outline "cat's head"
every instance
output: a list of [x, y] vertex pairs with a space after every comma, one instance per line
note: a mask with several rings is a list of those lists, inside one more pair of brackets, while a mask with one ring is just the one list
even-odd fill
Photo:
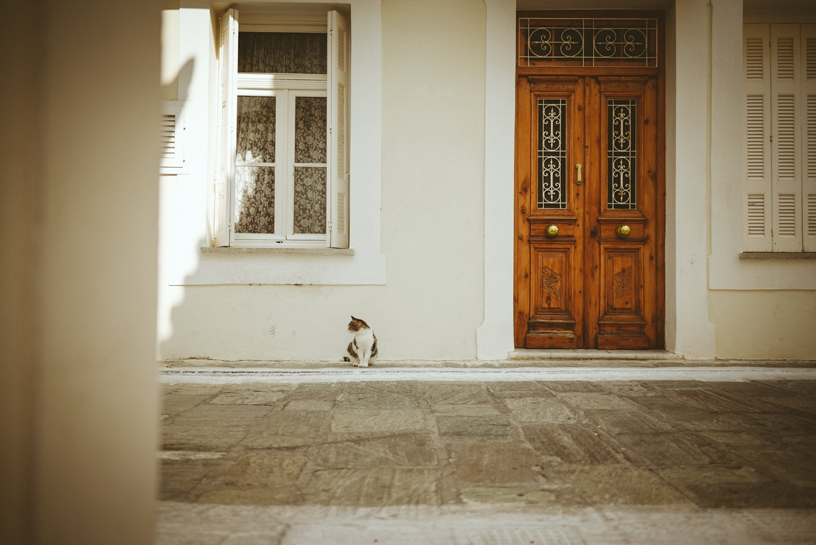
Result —
[[369, 328], [368, 324], [364, 321], [355, 317], [351, 316], [351, 320], [348, 325], [348, 331], [352, 333], [359, 331], [360, 329]]

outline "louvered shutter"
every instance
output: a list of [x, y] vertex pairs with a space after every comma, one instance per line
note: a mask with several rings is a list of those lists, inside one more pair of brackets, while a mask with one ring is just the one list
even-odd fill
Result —
[[347, 20], [336, 11], [330, 11], [328, 19], [328, 65], [327, 88], [329, 111], [329, 139], [330, 151], [328, 159], [329, 183], [327, 211], [329, 211], [330, 240], [329, 245], [335, 248], [349, 248], [349, 138], [348, 121], [349, 79], [348, 75], [350, 44]]
[[160, 174], [176, 174], [183, 173], [185, 165], [185, 152], [184, 148], [185, 138], [185, 130], [181, 103], [174, 101], [164, 101], [160, 124], [161, 161]]
[[770, 82], [769, 25], [749, 24], [744, 26], [744, 78], [746, 94], [746, 190], [744, 198], [744, 250], [749, 251], [772, 251], [771, 227], [772, 223], [772, 197], [770, 138], [770, 101], [771, 93]]
[[216, 174], [213, 185], [213, 200], [214, 204], [213, 223], [213, 246], [228, 246], [230, 242], [230, 220], [231, 182], [233, 178], [236, 140], [237, 94], [236, 82], [237, 77], [238, 12], [232, 8], [223, 15], [220, 22], [219, 71], [218, 153]]
[[801, 222], [802, 184], [801, 151], [802, 107], [800, 49], [800, 25], [771, 25], [771, 80], [772, 98], [771, 104], [772, 122], [773, 234], [773, 250], [783, 252], [796, 252], [802, 250]]
[[804, 55], [802, 64], [804, 68], [803, 89], [805, 114], [803, 166], [803, 236], [804, 250], [810, 252], [816, 252], [816, 25], [801, 25], [801, 44]]

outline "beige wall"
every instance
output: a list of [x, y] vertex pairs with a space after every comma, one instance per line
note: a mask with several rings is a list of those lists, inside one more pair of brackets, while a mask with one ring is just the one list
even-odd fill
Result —
[[79, 0], [68, 3], [21, 3], [14, 11], [14, 22], [3, 34], [2, 161], [0, 207], [5, 246], [0, 283], [2, 290], [0, 385], [0, 483], [0, 543], [118, 544], [152, 544], [157, 434], [157, 381], [154, 357], [156, 316], [158, 119], [160, 108], [160, 2]]
[[754, 359], [816, 359], [816, 291], [711, 291], [709, 300], [711, 321], [715, 324], [718, 358]]
[[[173, 288], [166, 300], [175, 300], [160, 347], [161, 358], [206, 357], [232, 359], [340, 359], [351, 337], [345, 330], [351, 314], [369, 321], [379, 338], [381, 359], [463, 359], [476, 357], [476, 330], [483, 320], [484, 266], [484, 189], [485, 5], [483, 0], [420, 1], [386, 0], [382, 3], [383, 53], [382, 99], [381, 250], [387, 259], [386, 286], [277, 286], [273, 285], [189, 286]], [[177, 223], [163, 231], [163, 240], [173, 240], [173, 229], [183, 228]], [[185, 183], [206, 187], [207, 180], [193, 175]], [[189, 248], [176, 245], [173, 252], [198, 251], [196, 239]], [[355, 194], [353, 185], [351, 199], [366, 199], [368, 195]], [[197, 83], [192, 83], [191, 94], [198, 93]], [[354, 13], [352, 8], [352, 42], [354, 38]], [[182, 26], [189, 25], [182, 10]], [[355, 65], [352, 57], [352, 87]], [[352, 164], [352, 185], [356, 167]]]

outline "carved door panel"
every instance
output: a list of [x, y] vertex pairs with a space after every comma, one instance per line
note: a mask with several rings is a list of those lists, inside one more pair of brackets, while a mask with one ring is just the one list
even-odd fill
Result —
[[517, 114], [515, 316], [516, 346], [530, 348], [659, 348], [663, 346], [662, 265], [663, 261], [662, 152], [659, 130], [657, 77], [549, 77], [523, 76], [519, 78]]

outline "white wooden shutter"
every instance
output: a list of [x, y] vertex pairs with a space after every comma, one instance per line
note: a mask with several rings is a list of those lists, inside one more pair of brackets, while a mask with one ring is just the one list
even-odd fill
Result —
[[328, 67], [327, 84], [329, 127], [328, 183], [327, 202], [328, 222], [330, 231], [329, 246], [336, 248], [349, 248], [349, 134], [348, 125], [349, 79], [348, 74], [349, 66], [350, 43], [347, 20], [336, 11], [330, 11], [328, 18]]
[[182, 115], [182, 101], [164, 101], [161, 118], [160, 133], [161, 150], [162, 154], [160, 168], [160, 174], [183, 174], [186, 160], [185, 151], [185, 121]]
[[773, 250], [783, 252], [796, 252], [802, 250], [801, 212], [802, 192], [801, 138], [803, 102], [801, 89], [802, 73], [800, 61], [800, 26], [795, 24], [771, 25], [772, 102], [772, 166], [773, 188]]
[[803, 89], [805, 114], [803, 166], [803, 241], [804, 251], [816, 252], [816, 25], [810, 24], [801, 26], [801, 44], [804, 55], [802, 66], [804, 66]]
[[769, 24], [745, 24], [744, 29], [744, 78], [746, 94], [746, 160], [745, 171], [746, 189], [743, 202], [744, 229], [743, 238], [745, 251], [772, 251], [771, 227], [772, 223], [772, 192], [770, 126], [771, 72], [769, 48]]
[[230, 9], [222, 17], [220, 22], [219, 71], [218, 156], [216, 174], [214, 182], [213, 246], [228, 246], [230, 242], [230, 231], [231, 182], [234, 176], [234, 165], [236, 140], [237, 92], [236, 82], [237, 78], [238, 10]]

